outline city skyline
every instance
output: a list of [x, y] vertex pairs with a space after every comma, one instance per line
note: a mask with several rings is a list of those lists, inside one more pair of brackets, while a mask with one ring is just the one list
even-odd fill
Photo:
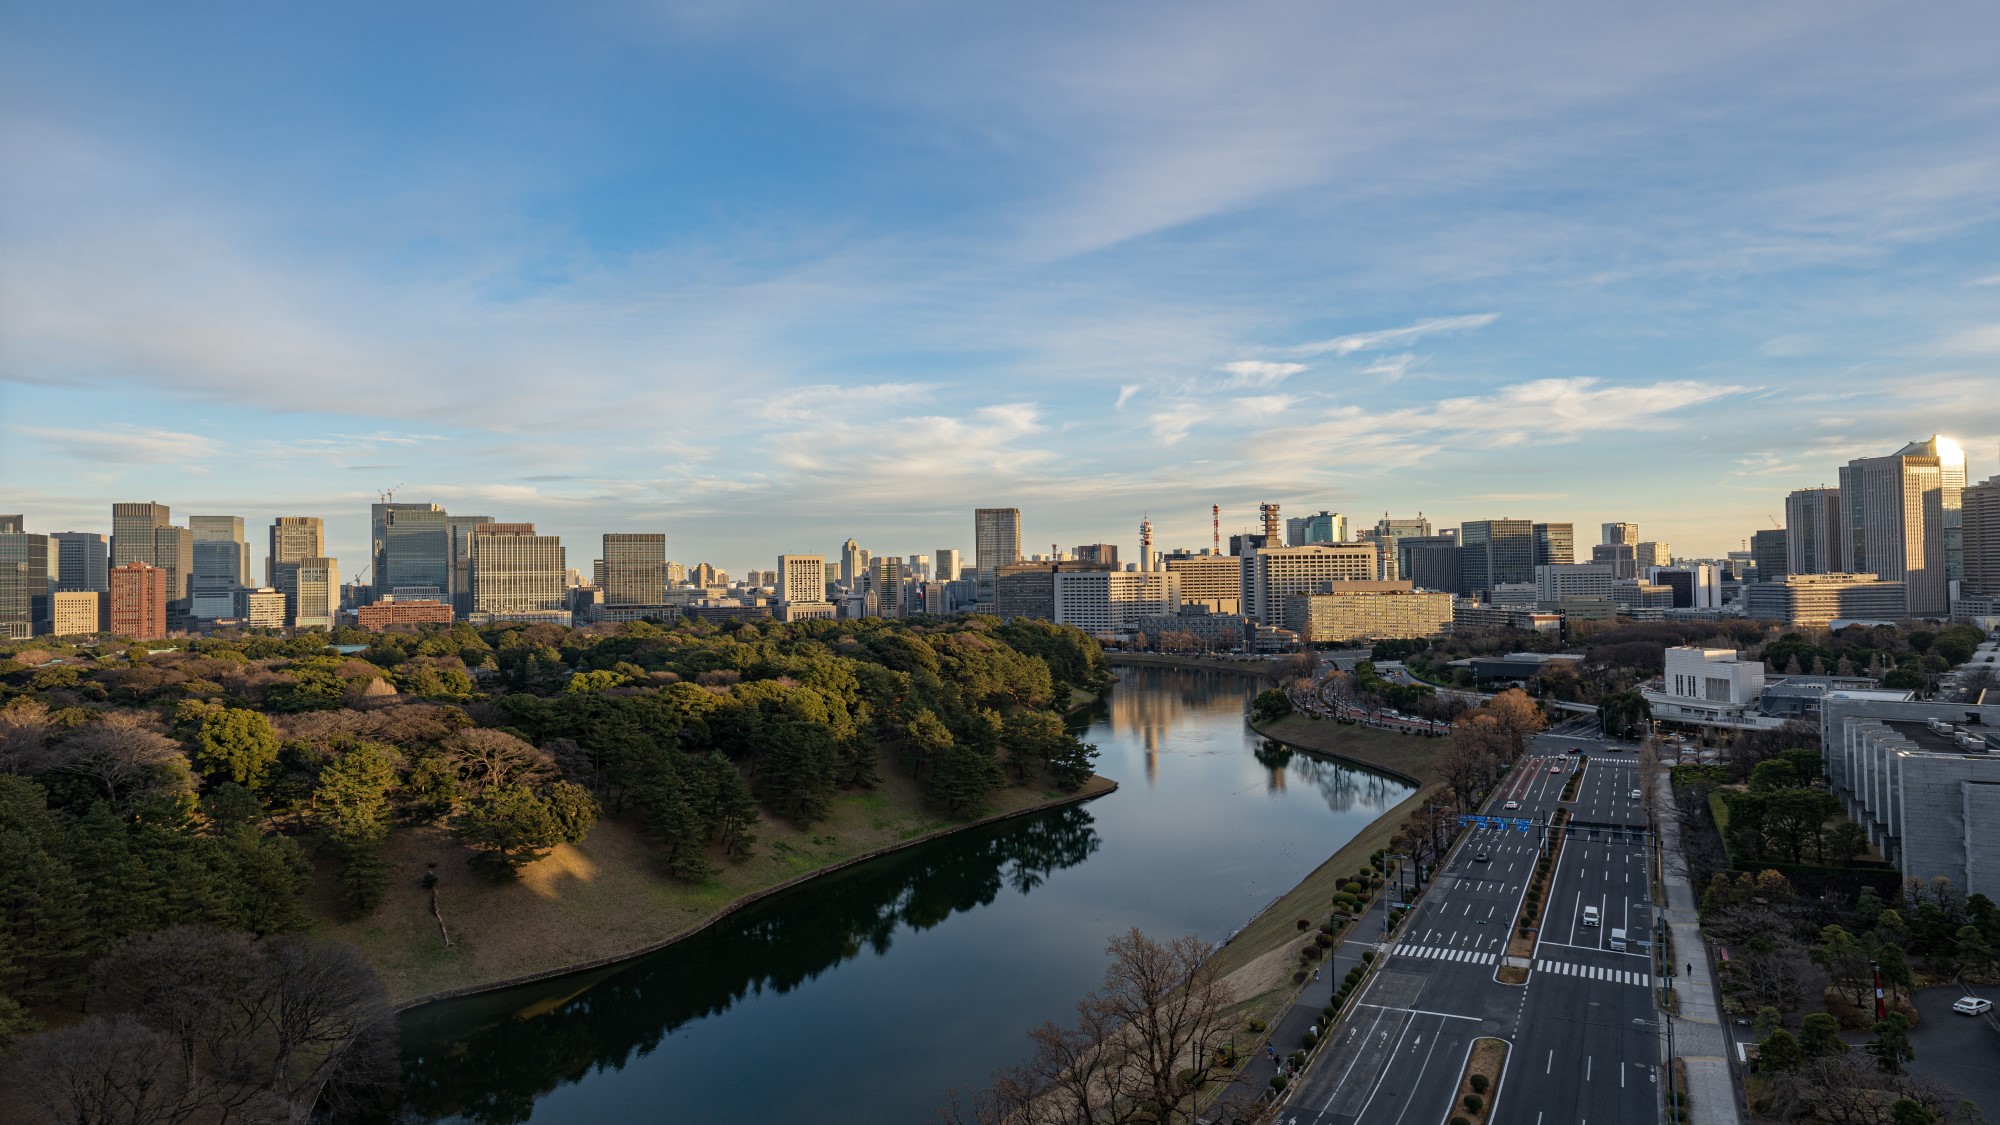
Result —
[[[115, 44], [79, 12], [14, 10], [0, 39], [20, 110], [1, 126], [0, 481], [42, 528], [88, 530], [103, 497], [159, 497], [178, 511], [323, 515], [338, 556], [360, 558], [355, 512], [381, 491], [539, 524], [575, 543], [609, 532], [661, 530], [738, 569], [866, 533], [897, 553], [929, 551], [977, 504], [1021, 507], [1024, 543], [1131, 542], [1129, 512], [1151, 513], [1162, 546], [1200, 545], [1212, 503], [1236, 531], [1263, 499], [1305, 511], [1640, 522], [1690, 554], [1736, 548], [1792, 489], [1833, 482], [1834, 467], [1946, 428], [1983, 480], [2000, 450], [2000, 263], [1989, 253], [2000, 188], [1977, 152], [2000, 150], [1983, 7], [1844, 4], [1781, 12], [1698, 6], [1636, 15], [1554, 5], [1431, 21], [1417, 14], [1157, 9], [1131, 21], [1054, 7], [1022, 12], [636, 8], [588, 14], [495, 8], [480, 31], [521, 56], [504, 69], [447, 14], [402, 12], [390, 39], [318, 13], [243, 19], [137, 9]], [[1368, 42], [1330, 66], [1327, 44]]]

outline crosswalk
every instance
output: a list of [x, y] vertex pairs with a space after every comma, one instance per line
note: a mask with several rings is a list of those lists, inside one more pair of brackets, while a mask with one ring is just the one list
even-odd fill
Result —
[[1400, 943], [1392, 947], [1392, 952], [1403, 955], [1487, 965], [1495, 964], [1498, 958], [1496, 954], [1465, 949], [1453, 949], [1421, 945], [1416, 943]]
[[1583, 977], [1595, 980], [1650, 987], [1653, 979], [1651, 974], [1639, 972], [1573, 964], [1538, 958], [1535, 963], [1536, 971]]

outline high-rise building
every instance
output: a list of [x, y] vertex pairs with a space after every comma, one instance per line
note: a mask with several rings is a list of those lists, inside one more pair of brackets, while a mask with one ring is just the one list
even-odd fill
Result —
[[1433, 637], [1446, 633], [1453, 621], [1455, 596], [1447, 592], [1414, 590], [1407, 581], [1330, 582], [1319, 592], [1290, 595], [1286, 616], [1305, 643], [1321, 643]]
[[975, 569], [988, 582], [999, 567], [1019, 561], [1021, 557], [1020, 511], [1016, 508], [981, 508], [975, 510]]
[[1753, 534], [1750, 547], [1755, 570], [1755, 577], [1758, 582], [1780, 581], [1788, 573], [1787, 564], [1788, 555], [1787, 532], [1782, 529], [1759, 530]]
[[[19, 530], [0, 531], [0, 639], [21, 640], [49, 631], [51, 610], [50, 541], [48, 536]], [[24, 523], [18, 516], [8, 519], [7, 526], [19, 529]]]
[[117, 567], [132, 562], [142, 562], [156, 566], [154, 529], [170, 526], [170, 506], [156, 502], [122, 502], [113, 504], [110, 566]]
[[1241, 611], [1241, 566], [1239, 558], [1206, 550], [1200, 553], [1176, 552], [1166, 555], [1163, 560], [1165, 570], [1178, 575], [1182, 604], [1203, 606], [1213, 614], [1234, 615]]
[[249, 553], [244, 535], [244, 520], [238, 516], [193, 515], [188, 518], [192, 544], [191, 613], [197, 618], [208, 620], [235, 616], [237, 589], [249, 585]]
[[826, 561], [821, 555], [778, 555], [777, 580], [777, 598], [782, 603], [818, 604], [827, 602]]
[[936, 551], [936, 581], [943, 583], [953, 582], [959, 579], [962, 564], [959, 550], [953, 548], [941, 548]]
[[[1876, 574], [1882, 582], [1902, 582], [1908, 602], [1904, 613], [1913, 616], [1939, 616], [1949, 611], [1945, 540], [1946, 472], [1939, 442], [1935, 439], [1911, 444], [1888, 456], [1856, 459], [1840, 470], [1844, 572]], [[1949, 507], [1955, 511], [1959, 508], [1959, 488], [1953, 488]], [[1962, 454], [1957, 454], [1955, 469], [1962, 482]]]
[[1609, 567], [1615, 580], [1632, 580], [1640, 573], [1636, 545], [1620, 543], [1600, 543], [1592, 547], [1592, 563]]
[[1052, 611], [1050, 619], [1059, 624], [1072, 625], [1099, 637], [1133, 629], [1144, 619], [1173, 616], [1181, 611], [1180, 576], [1172, 571], [1150, 570], [1124, 571], [1109, 569], [1105, 564], [1082, 564], [1076, 569], [1056, 569], [1051, 576]]
[[661, 606], [667, 602], [667, 563], [663, 533], [608, 533], [603, 535], [601, 569], [596, 584], [603, 589], [603, 604], [607, 606]]
[[325, 557], [326, 549], [323, 520], [318, 517], [282, 516], [275, 519], [268, 529], [267, 559], [265, 586], [278, 588], [277, 569], [282, 564], [295, 562], [308, 558]]
[[974, 557], [976, 605], [989, 612], [997, 610], [996, 578], [1000, 567], [1011, 565], [1021, 559], [1020, 542], [1020, 511], [1015, 508], [981, 508], [975, 510], [975, 546]]
[[1787, 497], [1785, 508], [1785, 527], [1787, 534], [1787, 572], [1793, 574], [1818, 574], [1839, 572], [1843, 565], [1845, 542], [1842, 531], [1841, 496], [1839, 489], [1820, 487], [1792, 491]]
[[97, 533], [58, 532], [51, 535], [51, 549], [55, 553], [54, 574], [55, 589], [59, 591], [82, 591], [109, 592], [108, 542], [105, 536]]
[[1575, 561], [1575, 544], [1573, 523], [1534, 523], [1533, 527], [1534, 549], [1534, 565], [1572, 565]]
[[537, 535], [533, 523], [494, 523], [475, 528], [471, 542], [470, 577], [472, 588], [472, 612], [498, 619], [567, 620], [566, 557], [558, 536]]
[[276, 580], [272, 587], [285, 595], [287, 624], [296, 629], [318, 628], [331, 629], [335, 623], [340, 605], [340, 586], [337, 560], [322, 555], [282, 561], [274, 567]]
[[1641, 573], [1652, 567], [1672, 565], [1673, 560], [1670, 545], [1663, 541], [1641, 541], [1635, 548], [1636, 561]]
[[377, 597], [394, 596], [400, 589], [405, 597], [426, 596], [441, 601], [450, 599], [453, 571], [452, 526], [446, 510], [435, 504], [396, 504], [382, 505], [380, 532], [375, 590]]
[[1465, 593], [1462, 570], [1462, 558], [1455, 529], [1447, 529], [1441, 533], [1433, 535], [1405, 535], [1396, 542], [1397, 574], [1400, 579], [1412, 582], [1415, 588], [1459, 594]]
[[25, 516], [21, 514], [0, 515], [0, 534], [25, 532]]
[[1416, 518], [1392, 518], [1385, 512], [1383, 517], [1376, 522], [1371, 532], [1363, 535], [1378, 545], [1378, 580], [1394, 580], [1406, 578], [1401, 572], [1401, 552], [1398, 545], [1405, 538], [1431, 537], [1433, 524], [1420, 513]]
[[872, 603], [874, 616], [893, 618], [904, 616], [905, 603], [902, 560], [894, 556], [886, 556], [873, 560], [869, 576], [867, 593]]
[[166, 570], [141, 561], [134, 561], [111, 569], [110, 580], [108, 623], [112, 633], [134, 640], [158, 639], [167, 636], [168, 594], [168, 575]]
[[1287, 619], [1287, 599], [1294, 594], [1317, 592], [1326, 582], [1375, 581], [1376, 551], [1373, 544], [1319, 544], [1310, 546], [1261, 549], [1241, 557], [1242, 613], [1268, 626], [1295, 628]]
[[1327, 543], [1344, 543], [1348, 541], [1347, 519], [1344, 515], [1323, 510], [1315, 514], [1286, 520], [1286, 535], [1287, 545], [1292, 546]]
[[862, 557], [864, 553], [854, 539], [850, 538], [844, 542], [841, 551], [839, 577], [841, 583], [851, 591], [858, 591], [865, 571], [865, 565]]
[[1504, 519], [1469, 521], [1461, 524], [1459, 540], [1462, 568], [1463, 594], [1483, 595], [1498, 584], [1532, 582], [1538, 553], [1535, 526], [1530, 520]]
[[1115, 569], [1119, 566], [1117, 546], [1113, 544], [1098, 543], [1075, 546], [1071, 553], [1075, 561], [1083, 562], [1100, 563]]
[[[1022, 617], [1051, 621], [1055, 619], [1055, 577], [1058, 573], [1109, 572], [1102, 564], [1068, 561], [1030, 561], [1005, 564], [996, 572], [993, 584], [994, 600], [990, 608], [982, 611], [994, 613], [1006, 620]], [[1141, 572], [1132, 572], [1136, 578]]]
[[1964, 593], [1989, 598], [2000, 598], [2000, 474], [1967, 488], [1962, 493]]
[[[235, 585], [252, 586], [250, 551], [247, 546], [244, 521], [241, 516], [210, 516], [196, 515], [189, 517], [188, 523], [196, 544], [209, 543], [221, 543], [230, 545], [235, 549], [213, 552], [209, 557], [211, 563], [230, 556], [234, 557], [238, 567], [232, 576]], [[201, 547], [196, 547], [196, 577], [200, 578], [204, 572]]]
[[170, 526], [154, 528], [154, 564], [166, 570], [170, 602], [174, 605], [173, 612], [185, 612], [192, 594], [194, 549], [193, 531], [185, 527]]
[[[390, 580], [389, 551], [389, 530], [391, 513], [404, 511], [417, 512], [433, 512], [442, 516], [445, 510], [433, 503], [397, 502], [385, 500], [371, 505], [371, 552], [372, 582], [376, 597], [392, 595], [394, 586], [400, 584]], [[429, 583], [448, 589], [448, 579], [443, 583]], [[407, 586], [414, 583], [399, 583]]]
[[496, 522], [495, 517], [488, 515], [451, 515], [446, 518], [450, 538], [452, 561], [450, 600], [455, 612], [462, 615], [470, 611], [471, 596], [470, 573], [470, 549], [472, 532], [479, 526]]
[[1639, 524], [1624, 522], [1609, 522], [1601, 524], [1601, 544], [1619, 544], [1636, 545], [1639, 540]]

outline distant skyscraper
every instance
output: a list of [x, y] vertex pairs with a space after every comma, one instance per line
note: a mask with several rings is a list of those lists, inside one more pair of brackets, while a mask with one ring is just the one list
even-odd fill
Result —
[[1964, 577], [1962, 590], [1965, 594], [1988, 598], [2000, 598], [2000, 474], [1984, 482], [1968, 486], [1962, 492]]
[[184, 612], [192, 593], [194, 549], [193, 531], [186, 527], [167, 526], [154, 528], [154, 564], [166, 570], [169, 600], [176, 607], [174, 612]]
[[904, 617], [903, 562], [894, 556], [887, 556], [874, 560], [870, 571], [869, 592], [873, 596], [875, 615], [886, 618]]
[[1020, 511], [1016, 508], [981, 508], [975, 510], [975, 567], [984, 581], [990, 581], [998, 567], [1019, 561], [1021, 554]]
[[1326, 543], [1344, 543], [1348, 541], [1347, 519], [1344, 515], [1323, 510], [1312, 515], [1285, 520], [1287, 545], [1292, 546]]
[[[49, 630], [51, 608], [50, 541], [47, 535], [27, 533], [23, 530], [0, 531], [0, 639], [24, 640]], [[20, 529], [24, 522], [17, 517], [8, 520], [7, 526]]]
[[566, 558], [558, 536], [537, 535], [533, 523], [484, 524], [473, 532], [471, 550], [472, 611], [504, 618], [567, 617]]
[[1114, 568], [1118, 568], [1118, 547], [1114, 544], [1099, 543], [1075, 546], [1072, 552], [1075, 561], [1104, 564]]
[[56, 555], [54, 578], [56, 589], [63, 592], [109, 592], [108, 542], [105, 536], [97, 533], [58, 532], [51, 535], [51, 546]]
[[135, 561], [155, 565], [154, 529], [170, 526], [170, 506], [156, 502], [113, 503], [110, 564], [115, 568]]
[[1768, 529], [1754, 532], [1751, 542], [1751, 551], [1756, 570], [1755, 579], [1761, 583], [1782, 581], [1787, 574], [1787, 532], [1781, 529]]
[[862, 551], [856, 540], [849, 538], [842, 546], [839, 565], [839, 581], [851, 590], [858, 590], [863, 571]]
[[936, 580], [940, 582], [949, 582], [957, 580], [960, 575], [961, 565], [960, 552], [954, 548], [941, 548], [936, 553]]
[[280, 565], [316, 557], [325, 557], [324, 521], [319, 517], [286, 516], [275, 519], [268, 531], [266, 578], [265, 585], [278, 588], [277, 569]]
[[782, 603], [816, 604], [826, 602], [826, 565], [823, 555], [779, 555], [777, 571], [777, 598]]
[[1437, 535], [1405, 535], [1396, 539], [1397, 578], [1412, 582], [1415, 588], [1461, 594], [1465, 592], [1462, 567], [1463, 563], [1455, 530], [1448, 529]]
[[[252, 586], [250, 555], [245, 537], [244, 520], [239, 516], [212, 516], [196, 515], [189, 517], [189, 526], [197, 545], [207, 542], [228, 544], [234, 549], [212, 552], [208, 555], [211, 565], [227, 557], [233, 557], [237, 565], [235, 570], [230, 576], [237, 586]], [[196, 548], [196, 577], [200, 577], [205, 573], [201, 547]]]
[[497, 522], [492, 515], [451, 515], [446, 518], [451, 546], [451, 602], [456, 612], [462, 615], [470, 611], [471, 596], [470, 577], [470, 557], [471, 535], [476, 527]]
[[12, 514], [10, 515], [0, 515], [0, 534], [11, 533], [25, 533], [25, 516], [20, 514]]
[[166, 570], [140, 561], [135, 561], [113, 569], [110, 576], [109, 607], [109, 626], [112, 633], [135, 640], [159, 639], [167, 636], [168, 592], [168, 576]]
[[1635, 555], [1639, 573], [1643, 574], [1651, 567], [1670, 565], [1673, 560], [1670, 544], [1663, 541], [1643, 541], [1636, 545]]
[[1533, 528], [1535, 565], [1570, 565], [1574, 564], [1575, 544], [1573, 523], [1534, 523]]
[[192, 541], [193, 570], [191, 579], [192, 615], [198, 618], [211, 620], [235, 615], [237, 589], [249, 585], [249, 553], [244, 535], [244, 520], [237, 516], [194, 515], [188, 518]]
[[1483, 594], [1502, 583], [1533, 583], [1537, 553], [1537, 538], [1533, 524], [1530, 520], [1500, 519], [1462, 522], [1459, 539], [1462, 565], [1463, 594]]
[[1592, 562], [1609, 567], [1614, 580], [1633, 580], [1642, 572], [1638, 561], [1636, 544], [1616, 542], [1607, 542], [1594, 545], [1592, 549]]
[[664, 533], [608, 533], [603, 536], [603, 570], [600, 582], [604, 592], [604, 606], [658, 606], [666, 603], [667, 579]]
[[1601, 524], [1601, 544], [1615, 544], [1636, 545], [1639, 541], [1639, 525], [1635, 523], [1619, 522], [1609, 522]]
[[[371, 505], [371, 545], [370, 564], [372, 568], [371, 579], [376, 597], [390, 596], [396, 583], [390, 581], [389, 546], [390, 513], [402, 511], [443, 513], [444, 509], [433, 503], [383, 501]], [[448, 588], [448, 580], [438, 584], [441, 588]]]
[[[1877, 574], [1881, 581], [1904, 583], [1907, 602], [1905, 612], [1913, 616], [1941, 616], [1950, 609], [1946, 559], [1946, 509], [1958, 512], [1963, 478], [1963, 455], [1946, 449], [1936, 439], [1910, 444], [1890, 456], [1855, 459], [1840, 470], [1844, 572]], [[1960, 486], [1949, 489], [1953, 496], [1946, 502], [1946, 462], [1950, 460]]]
[[452, 529], [449, 516], [443, 508], [434, 504], [414, 505], [392, 504], [382, 513], [380, 571], [375, 577], [376, 597], [392, 595], [399, 589], [407, 592], [428, 591], [433, 598], [445, 599], [451, 591], [453, 570]]
[[1796, 490], [1787, 496], [1785, 508], [1785, 525], [1787, 533], [1787, 572], [1791, 574], [1823, 574], [1840, 572], [1844, 564], [1844, 540], [1841, 528], [1841, 497], [1839, 489], [1821, 487]]

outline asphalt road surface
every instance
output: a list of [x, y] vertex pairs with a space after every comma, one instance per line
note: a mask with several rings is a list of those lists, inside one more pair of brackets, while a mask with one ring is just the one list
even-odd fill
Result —
[[[1609, 1125], [1657, 1121], [1663, 1032], [1655, 1009], [1649, 937], [1652, 929], [1644, 813], [1629, 794], [1637, 786], [1635, 761], [1596, 737], [1594, 717], [1582, 719], [1590, 734], [1540, 736], [1484, 807], [1488, 814], [1545, 824], [1557, 807], [1569, 807], [1573, 826], [1552, 886], [1547, 926], [1537, 942], [1528, 985], [1505, 985], [1496, 980], [1511, 924], [1544, 841], [1539, 826], [1525, 833], [1513, 826], [1476, 828], [1463, 839], [1419, 907], [1389, 947], [1389, 957], [1336, 1027], [1335, 1039], [1296, 1085], [1283, 1120], [1304, 1125], [1432, 1125], [1446, 1118], [1473, 1039], [1487, 1035], [1513, 1044], [1492, 1120], [1498, 1125]], [[1583, 761], [1572, 749], [1589, 755], [1576, 801], [1558, 803], [1570, 771]], [[1611, 949], [1614, 929], [1626, 930], [1627, 949]], [[1598, 925], [1586, 925], [1584, 906], [1597, 907]]]

